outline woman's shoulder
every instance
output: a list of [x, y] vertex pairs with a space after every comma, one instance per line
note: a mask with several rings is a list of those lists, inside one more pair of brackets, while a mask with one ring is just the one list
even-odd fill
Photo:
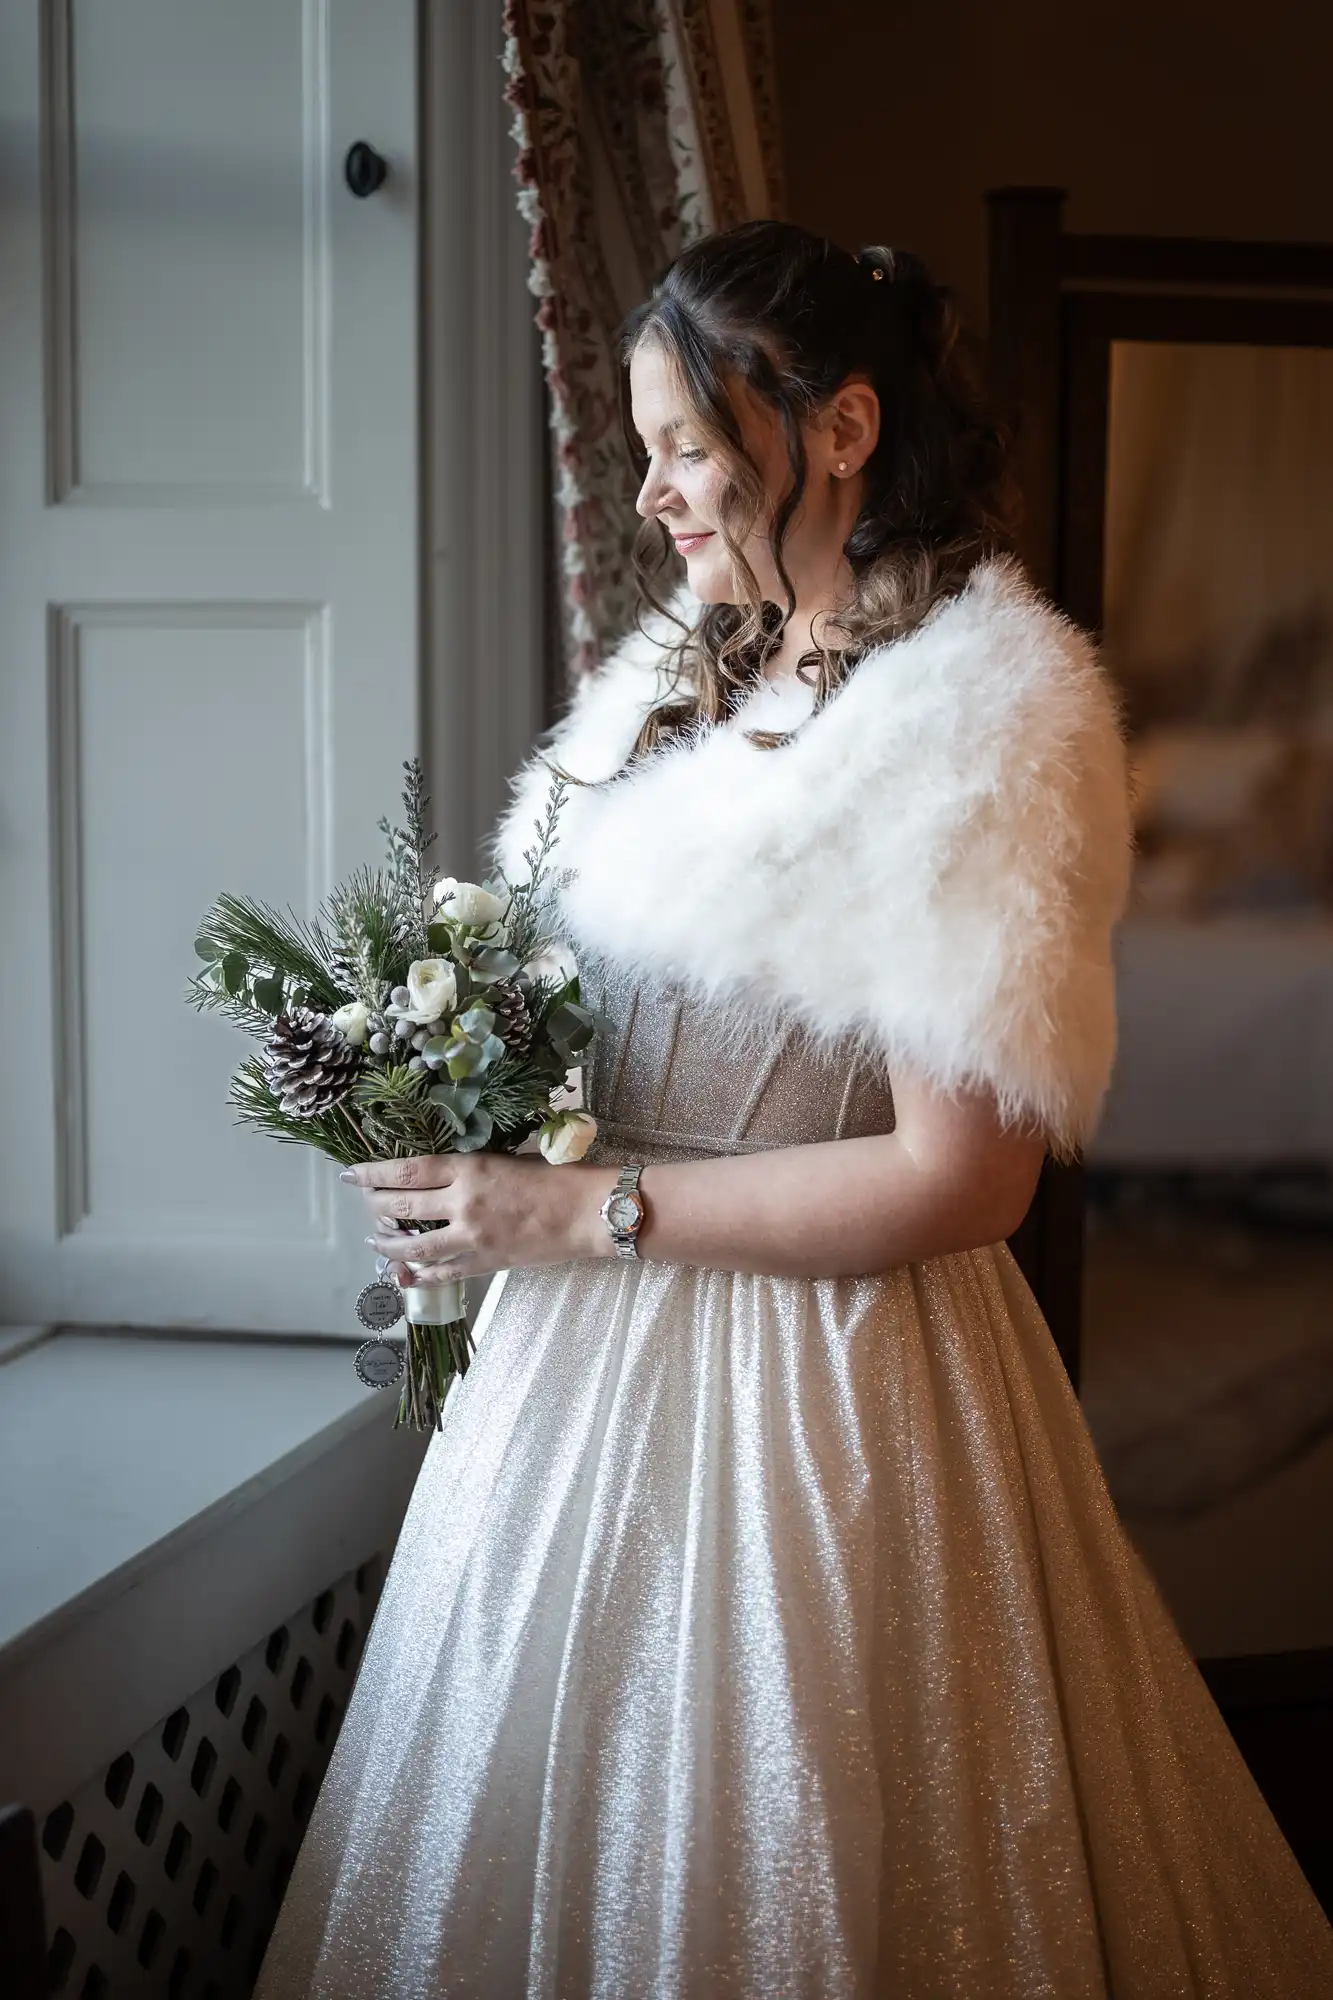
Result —
[[860, 726], [863, 711], [892, 721], [892, 734], [909, 718], [921, 732], [933, 726], [941, 750], [978, 752], [1009, 743], [1035, 753], [1074, 737], [1099, 736], [1118, 746], [1121, 736], [1118, 707], [1092, 639], [1032, 584], [1015, 558], [1000, 556], [978, 562], [959, 591], [941, 602], [911, 634], [867, 654], [848, 684], [848, 726]]

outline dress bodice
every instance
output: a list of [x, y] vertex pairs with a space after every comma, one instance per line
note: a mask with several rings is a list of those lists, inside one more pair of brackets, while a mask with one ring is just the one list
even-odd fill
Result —
[[891, 1088], [882, 1071], [850, 1040], [817, 1042], [799, 1025], [749, 1020], [739, 1008], [717, 1008], [666, 987], [643, 985], [606, 960], [582, 961], [582, 998], [603, 1017], [585, 1079], [587, 1100], [599, 1123], [599, 1149], [611, 1158], [631, 1150], [639, 1157], [684, 1157], [739, 1153], [891, 1131], [895, 1123]]

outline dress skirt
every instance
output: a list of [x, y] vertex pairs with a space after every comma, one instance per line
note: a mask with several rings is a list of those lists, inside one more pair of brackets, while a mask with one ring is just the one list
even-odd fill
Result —
[[1114, 1511], [1082, 1415], [1041, 1315], [1006, 1249], [993, 1247], [859, 1279], [791, 1280], [608, 1259], [508, 1274], [487, 1296], [472, 1369], [452, 1392], [413, 1497], [346, 1720], [260, 1978], [261, 2000], [924, 2000], [1316, 2000], [1333, 1994], [1333, 1937]]

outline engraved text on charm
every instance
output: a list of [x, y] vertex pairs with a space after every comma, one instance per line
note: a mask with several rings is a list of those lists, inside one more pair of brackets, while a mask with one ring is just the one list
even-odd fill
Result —
[[404, 1343], [380, 1338], [371, 1338], [359, 1347], [354, 1358], [354, 1367], [360, 1381], [368, 1388], [381, 1389], [395, 1386], [403, 1377], [406, 1364]]
[[357, 1298], [355, 1310], [360, 1323], [371, 1333], [382, 1333], [397, 1323], [403, 1315], [403, 1301], [398, 1287], [389, 1280], [382, 1279], [366, 1284]]

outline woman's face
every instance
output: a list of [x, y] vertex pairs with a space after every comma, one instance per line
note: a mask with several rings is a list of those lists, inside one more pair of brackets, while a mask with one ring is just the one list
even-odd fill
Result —
[[[661, 518], [685, 564], [690, 590], [701, 603], [739, 602], [740, 592], [720, 529], [722, 500], [728, 477], [724, 463], [706, 444], [661, 346], [649, 336], [633, 352], [629, 366], [633, 421], [649, 457], [648, 469], [636, 505], [643, 518]], [[733, 404], [748, 453], [762, 477], [767, 500], [742, 546], [765, 598], [780, 601], [785, 597], [768, 546], [768, 527], [775, 507], [792, 482], [787, 450], [777, 415], [739, 380], [732, 389]], [[811, 471], [802, 503], [787, 532], [783, 556], [794, 578], [803, 566], [803, 553], [835, 536], [840, 550], [844, 510], [823, 466], [826, 425], [817, 420], [805, 430]]]

